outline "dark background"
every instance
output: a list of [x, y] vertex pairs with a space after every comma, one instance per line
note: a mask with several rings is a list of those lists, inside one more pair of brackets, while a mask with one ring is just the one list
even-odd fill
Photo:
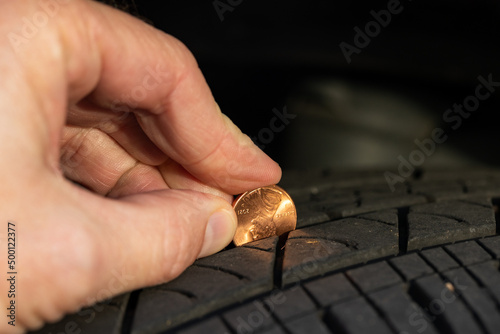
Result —
[[[352, 149], [357, 145], [348, 145], [350, 136], [314, 141], [315, 136], [323, 138], [309, 126], [303, 131], [299, 128], [315, 115], [306, 106], [297, 111], [289, 101], [295, 95], [303, 95], [304, 83], [317, 80], [344, 82], [350, 87], [359, 85], [368, 89], [373, 97], [380, 88], [382, 100], [390, 100], [399, 95], [409, 97], [414, 101], [425, 101], [425, 113], [434, 114], [435, 126], [439, 126], [444, 111], [474, 92], [479, 74], [485, 77], [491, 73], [495, 81], [500, 81], [500, 3], [496, 1], [401, 1], [402, 13], [392, 16], [391, 21], [360, 53], [352, 55], [352, 62], [348, 64], [339, 46], [342, 41], [353, 44], [355, 25], [363, 29], [365, 24], [373, 19], [369, 11], [386, 9], [389, 1], [231, 1], [219, 1], [232, 7], [232, 11], [225, 11], [221, 20], [214, 6], [214, 1], [163, 1], [135, 0], [138, 13], [155, 26], [181, 40], [194, 54], [221, 109], [246, 133], [253, 136], [269, 124], [273, 108], [282, 109], [284, 105], [301, 114], [283, 132], [275, 134], [274, 140], [263, 149], [285, 168], [323, 167], [329, 165], [335, 167], [366, 167], [397, 168], [397, 154], [408, 155], [411, 151], [412, 139], [393, 137], [385, 142], [396, 144], [388, 155], [376, 155], [384, 158], [367, 160], [368, 151]], [[481, 104], [479, 109], [457, 130], [449, 133], [449, 140], [443, 145], [466, 158], [462, 159], [449, 158], [441, 159], [441, 165], [448, 166], [465, 163], [499, 165], [500, 159], [497, 152], [499, 99], [500, 92], [496, 92], [493, 97]], [[376, 142], [386, 134], [379, 128], [366, 130], [374, 134], [366, 142]], [[330, 119], [332, 132], [340, 133], [339, 123], [335, 124], [335, 117]], [[351, 123], [346, 128], [363, 133], [363, 127]], [[399, 123], [388, 118], [388, 128], [399, 128]], [[314, 94], [306, 94], [314, 108], [319, 102], [314, 100]], [[335, 159], [321, 159], [330, 154], [335, 154]], [[363, 113], [353, 119], [363, 120]], [[333, 114], [340, 115], [345, 111], [337, 110]], [[328, 126], [322, 126], [321, 131], [328, 131]], [[376, 118], [377, 114], [371, 111], [370, 116]], [[355, 98], [364, 97], [362, 91]], [[402, 141], [409, 145], [398, 146]], [[294, 136], [304, 136], [292, 141]], [[339, 145], [344, 139], [346, 144]]]

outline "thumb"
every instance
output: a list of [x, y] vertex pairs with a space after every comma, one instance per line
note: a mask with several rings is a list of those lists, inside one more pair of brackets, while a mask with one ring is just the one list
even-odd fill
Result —
[[136, 274], [136, 279], [123, 289], [127, 290], [168, 281], [176, 277], [198, 258], [210, 255], [221, 250], [230, 243], [234, 235], [237, 223], [237, 219], [234, 211], [228, 202], [219, 197], [188, 190], [163, 190], [129, 196], [118, 201], [118, 211], [114, 211], [114, 217], [108, 217], [109, 238], [114, 242], [109, 244], [107, 266], [104, 270], [127, 268]]
[[[49, 177], [42, 180], [19, 206], [4, 211], [19, 213], [15, 216], [21, 227], [23, 251], [27, 254], [20, 268], [19, 290], [23, 291], [19, 298], [19, 322], [23, 327], [36, 328], [43, 322], [55, 321], [65, 313], [74, 312], [84, 305], [90, 305], [131, 290], [161, 283], [174, 279], [199, 257], [219, 251], [231, 241], [236, 227], [236, 215], [229, 203], [220, 197], [189, 190], [161, 190], [132, 195], [118, 200], [102, 197], [67, 182], [58, 182], [63, 187], [56, 187], [51, 183], [47, 184]], [[17, 210], [24, 207], [28, 203], [39, 203], [37, 210]], [[0, 323], [0, 332], [4, 328]]]
[[[53, 321], [57, 316], [128, 291], [169, 281], [178, 276], [199, 257], [210, 255], [220, 250], [232, 241], [237, 222], [235, 213], [230, 204], [220, 197], [189, 190], [161, 190], [132, 195], [117, 200], [101, 197], [81, 189], [76, 191], [78, 196], [66, 196], [78, 199], [79, 210], [85, 218], [81, 228], [77, 231], [71, 226], [71, 236], [75, 241], [64, 247], [66, 261], [62, 266], [65, 273], [73, 273], [49, 280], [51, 288], [51, 299], [46, 296], [39, 296], [40, 305], [52, 304], [55, 313], [44, 311], [32, 312], [44, 315], [45, 321]], [[84, 262], [71, 254], [83, 254], [87, 256], [79, 256]], [[58, 253], [46, 255], [55, 258]], [[82, 243], [82, 234], [87, 236]], [[66, 225], [60, 223], [59, 230]], [[62, 301], [60, 296], [65, 296]]]

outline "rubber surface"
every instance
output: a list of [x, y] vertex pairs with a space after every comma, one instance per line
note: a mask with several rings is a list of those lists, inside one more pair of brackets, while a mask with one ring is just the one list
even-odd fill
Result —
[[76, 314], [69, 315], [56, 324], [48, 325], [36, 333], [258, 333], [497, 333], [500, 326], [500, 246], [498, 205], [500, 197], [500, 170], [483, 170], [419, 172], [391, 191], [385, 180], [383, 171], [342, 173], [325, 170], [316, 172], [296, 172], [285, 174], [281, 185], [294, 199], [298, 213], [298, 228], [287, 235], [262, 240], [239, 247], [229, 247], [220, 253], [197, 261], [175, 280], [165, 284], [136, 291], [87, 308]]

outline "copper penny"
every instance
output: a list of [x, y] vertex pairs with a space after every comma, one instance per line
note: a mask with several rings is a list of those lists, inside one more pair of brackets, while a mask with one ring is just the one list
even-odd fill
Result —
[[250, 242], [273, 236], [277, 236], [295, 229], [297, 218], [296, 208], [290, 196], [283, 189], [276, 185], [272, 185], [245, 192], [234, 200], [233, 207], [236, 212], [238, 220], [238, 224], [233, 242], [237, 246]]

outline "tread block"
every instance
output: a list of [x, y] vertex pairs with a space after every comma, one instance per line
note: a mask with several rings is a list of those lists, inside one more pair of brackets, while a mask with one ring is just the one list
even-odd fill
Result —
[[488, 288], [491, 293], [496, 299], [498, 304], [500, 301], [500, 278], [499, 265], [498, 261], [489, 261], [487, 262], [470, 266], [469, 269], [474, 276], [485, 286]]
[[328, 317], [327, 319], [330, 323], [330, 327], [338, 328], [339, 332], [357, 334], [388, 333], [392, 332], [388, 326], [366, 300], [362, 297], [356, 297], [358, 298], [334, 305], [328, 309]]
[[474, 241], [467, 241], [451, 245], [445, 246], [445, 249], [451, 253], [461, 264], [466, 266], [469, 265], [486, 261], [491, 260], [491, 256], [480, 246]]
[[453, 284], [453, 287], [472, 309], [483, 325], [487, 330], [488, 333], [497, 333], [500, 326], [500, 316], [497, 309], [496, 304], [493, 298], [485, 288], [479, 287], [475, 281], [463, 268], [458, 268], [460, 269], [451, 270], [444, 273], [445, 277]]
[[327, 213], [330, 219], [336, 219], [344, 217], [350, 217], [374, 211], [378, 211], [382, 209], [388, 209], [409, 206], [419, 204], [426, 203], [427, 199], [423, 196], [410, 194], [402, 195], [392, 194], [386, 198], [385, 196], [378, 198], [362, 198], [358, 199], [357, 203], [338, 205], [323, 206], [320, 210]]
[[422, 195], [434, 201], [439, 201], [453, 199], [464, 198], [468, 196], [468, 194], [464, 192], [464, 186], [458, 181], [425, 181], [415, 182], [411, 184], [410, 188], [412, 193]]
[[317, 334], [329, 334], [330, 332], [323, 322], [317, 314], [311, 314], [304, 316], [286, 323], [286, 327], [291, 334], [310, 334], [312, 333]]
[[274, 307], [273, 312], [277, 318], [284, 322], [289, 319], [304, 315], [308, 313], [314, 312], [316, 310], [316, 306], [314, 303], [299, 285], [296, 285], [282, 292], [280, 296], [276, 296], [276, 301], [279, 297], [279, 303], [274, 303], [270, 300], [265, 301], [268, 306]]
[[[308, 172], [284, 173], [282, 185], [294, 199], [298, 213], [297, 231], [290, 232], [282, 258], [275, 264], [277, 238], [269, 238], [234, 248], [229, 248], [214, 256], [199, 260], [174, 281], [140, 291], [131, 330], [132, 334], [163, 333], [238, 333], [238, 325], [243, 333], [249, 330], [238, 319], [254, 325], [260, 322], [260, 315], [264, 317], [262, 326], [250, 326], [251, 332], [272, 334], [329, 332], [366, 333], [418, 333], [435, 330], [446, 333], [497, 333], [500, 326], [500, 236], [494, 236], [496, 231], [495, 213], [491, 198], [500, 198], [500, 170], [479, 170], [424, 172], [408, 179], [393, 192], [388, 188], [383, 171], [357, 172], [340, 172], [327, 169]], [[44, 334], [65, 332], [100, 333], [118, 334], [130, 330], [122, 328], [130, 295], [126, 294], [107, 303], [94, 305], [34, 333]], [[408, 222], [408, 250], [425, 250], [393, 258], [399, 252], [398, 214], [406, 212], [406, 206], [410, 214], [401, 221]], [[282, 267], [281, 280], [286, 287], [299, 280], [306, 282], [284, 290], [272, 290], [277, 278], [272, 276]], [[378, 262], [352, 269], [346, 274], [346, 267], [356, 266], [373, 260]], [[457, 242], [478, 237], [483, 239], [472, 242]], [[338, 270], [344, 272], [317, 277]]]
[[426, 197], [420, 195], [410, 194], [400, 195], [395, 193], [388, 197], [378, 197], [362, 199], [359, 207], [351, 211], [345, 209], [342, 213], [343, 217], [350, 216], [357, 214], [384, 209], [403, 207], [426, 203], [428, 201]]
[[425, 203], [428, 201], [426, 197], [418, 194], [408, 194], [405, 189], [391, 192], [386, 183], [380, 184], [382, 185], [367, 187], [344, 189], [330, 189], [326, 192], [320, 192], [312, 196], [314, 200], [309, 202], [307, 209], [313, 212], [326, 212], [330, 219], [337, 219], [361, 214], [373, 211], [379, 211], [383, 209], [388, 209]]
[[346, 275], [351, 278], [354, 283], [365, 293], [393, 285], [402, 283], [400, 276], [389, 266], [387, 262], [383, 261], [367, 265], [362, 267], [347, 271]]
[[445, 252], [443, 248], [439, 247], [425, 250], [419, 253], [433, 266], [436, 270], [441, 272], [447, 270], [459, 267], [459, 265], [449, 254]]
[[484, 198], [471, 201], [463, 201], [455, 200], [447, 202], [431, 203], [419, 205], [411, 207], [408, 216], [409, 231], [408, 250], [413, 250], [478, 237], [482, 237], [496, 234], [496, 226], [494, 212], [491, 203], [489, 199]]
[[325, 224], [308, 227], [290, 232], [284, 253], [282, 282], [285, 285], [347, 266], [366, 262], [372, 259], [398, 254], [398, 239], [397, 216], [396, 210], [390, 210], [358, 217], [342, 219]]
[[500, 327], [500, 318], [496, 304], [491, 298], [487, 290], [476, 287], [473, 287], [462, 292], [462, 296], [475, 312], [478, 317], [483, 325], [486, 329], [488, 333], [493, 334], [497, 334]]
[[407, 189], [403, 187], [402, 188], [398, 188], [393, 191], [388, 186], [387, 182], [376, 185], [368, 185], [360, 188], [357, 192], [362, 201], [367, 199], [384, 198], [390, 198], [396, 195], [400, 196], [408, 194]]
[[304, 288], [311, 294], [318, 304], [319, 304], [323, 307], [351, 298], [358, 296], [358, 292], [347, 279], [344, 274], [340, 273], [320, 278], [304, 284]]
[[423, 259], [419, 257], [417, 253], [413, 253], [391, 259], [389, 261], [392, 265], [396, 267], [398, 271], [402, 274], [406, 281], [409, 281], [414, 279], [420, 277], [433, 273], [434, 271], [431, 267], [427, 265]]
[[[329, 201], [324, 201], [308, 206], [307, 210], [314, 212], [322, 212], [329, 217], [329, 220], [342, 218], [348, 216], [351, 212], [355, 212], [359, 211], [359, 205], [356, 200], [346, 203], [342, 202], [340, 203]], [[361, 210], [362, 213], [366, 211]]]
[[120, 334], [123, 320], [130, 294], [127, 293], [113, 298], [107, 301], [96, 304], [85, 308], [74, 314], [68, 315], [56, 323], [47, 325], [37, 331], [29, 333], [36, 334], [69, 333], [77, 333], [116, 334]]
[[471, 313], [450, 286], [445, 284], [437, 274], [428, 276], [415, 280], [411, 290], [411, 295], [428, 314], [429, 318], [434, 321], [435, 325], [440, 331], [456, 333], [480, 333], [481, 329], [476, 323]]
[[324, 212], [314, 211], [310, 211], [309, 209], [298, 206], [297, 209], [297, 228], [301, 228], [307, 226], [313, 225], [326, 222], [330, 220], [330, 217]]
[[452, 269], [444, 272], [443, 274], [452, 286], [451, 289], [455, 291], [458, 294], [460, 294], [467, 289], [474, 287], [478, 287], [478, 285], [474, 279], [466, 272], [464, 268], [459, 268], [455, 269]]
[[500, 178], [496, 177], [484, 177], [480, 179], [475, 179], [465, 180], [465, 184], [467, 187], [469, 193], [474, 194], [479, 194], [486, 195], [492, 197], [500, 197]]
[[288, 334], [279, 326], [275, 326], [273, 327], [265, 330], [261, 332], [255, 333], [258, 334]]
[[247, 243], [247, 244], [242, 245], [242, 247], [251, 248], [273, 253], [273, 255], [276, 251], [277, 237], [269, 237], [271, 238], [267, 238]]
[[452, 181], [459, 180], [463, 182], [475, 182], [485, 180], [485, 179], [490, 180], [500, 179], [500, 173], [497, 169], [483, 168], [477, 168], [473, 169], [467, 168], [468, 169], [447, 170], [428, 170], [424, 172], [421, 178], [421, 181], [435, 181], [439, 182], [444, 181]]
[[310, 197], [312, 200], [313, 205], [330, 204], [335, 204], [340, 205], [344, 204], [357, 203], [358, 197], [356, 194], [357, 190], [354, 188], [337, 188], [329, 187], [321, 189], [316, 188], [311, 194]]
[[[342, 188], [358, 188], [365, 187], [368, 185], [387, 185], [382, 171], [344, 171], [340, 173], [333, 169], [318, 169], [314, 170], [306, 170], [284, 171], [282, 179], [280, 182], [289, 193], [296, 190], [308, 189], [316, 191], [322, 191], [323, 189]], [[290, 191], [286, 189], [290, 187]]]
[[495, 258], [500, 258], [500, 236], [497, 236], [493, 237], [486, 238], [479, 240], [479, 244], [480, 243], [493, 254], [495, 255]]
[[203, 334], [207, 333], [220, 334], [229, 334], [231, 333], [221, 320], [220, 318], [214, 316], [190, 326], [180, 330], [175, 333], [180, 334]]
[[236, 300], [244, 300], [265, 292], [271, 291], [273, 287], [273, 273], [275, 253], [267, 251], [270, 241], [275, 246], [279, 238], [275, 237], [251, 243], [254, 248], [244, 247], [238, 247], [198, 260], [176, 279], [165, 284], [143, 290], [140, 294], [133, 322], [132, 333], [149, 333], [162, 331], [194, 318], [200, 317], [232, 303]]
[[369, 294], [369, 298], [374, 302], [377, 307], [396, 330], [399, 333], [438, 333], [431, 321], [424, 313], [422, 309], [415, 304], [404, 289], [403, 285], [397, 285], [374, 292]]
[[276, 324], [271, 314], [262, 301], [257, 300], [250, 302], [224, 313], [223, 317], [235, 333], [251, 333], [260, 331], [264, 329], [274, 327]]

